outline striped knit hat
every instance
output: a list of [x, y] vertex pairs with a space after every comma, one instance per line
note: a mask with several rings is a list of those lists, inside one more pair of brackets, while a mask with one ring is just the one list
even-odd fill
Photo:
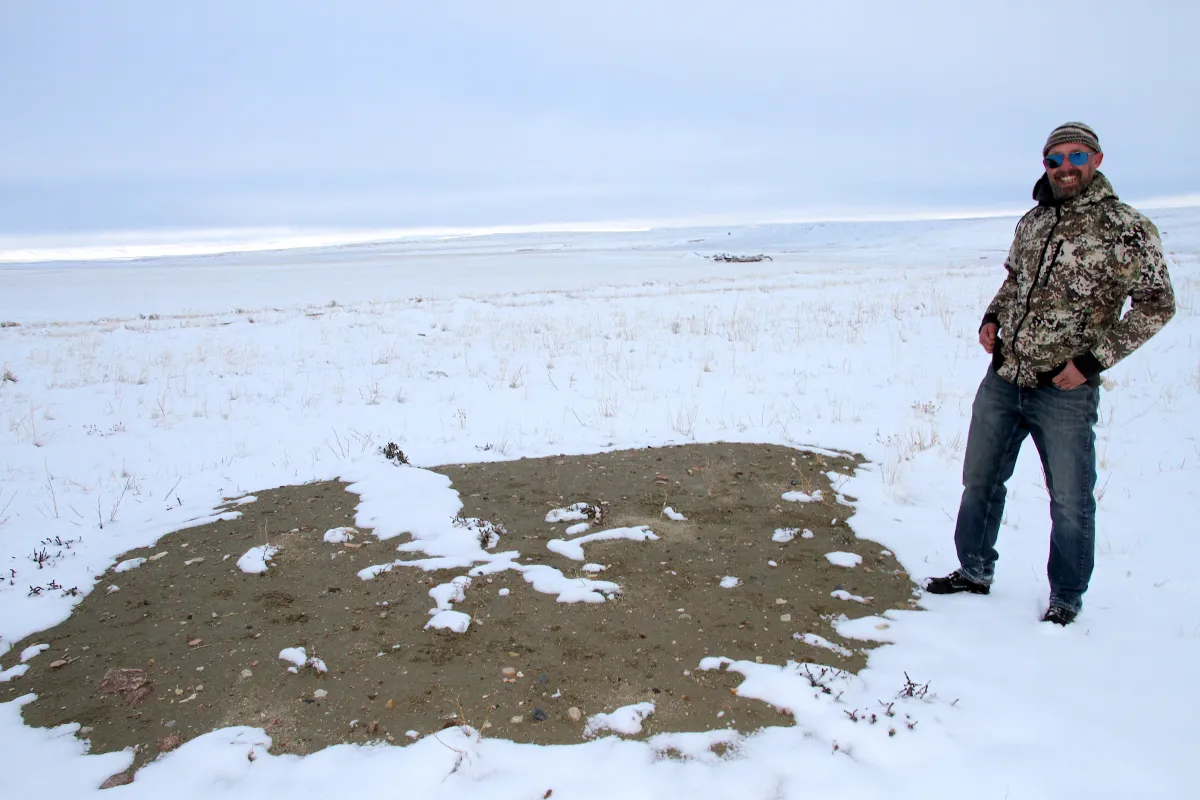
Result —
[[1047, 154], [1050, 149], [1057, 145], [1065, 143], [1082, 143], [1097, 152], [1101, 152], [1098, 136], [1092, 128], [1081, 122], [1067, 122], [1054, 129], [1049, 136], [1043, 149], [1043, 157]]

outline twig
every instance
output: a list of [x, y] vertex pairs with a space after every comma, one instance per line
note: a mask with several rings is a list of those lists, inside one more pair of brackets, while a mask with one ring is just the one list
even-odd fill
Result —
[[[466, 755], [466, 751], [459, 749], [447, 744], [439, 738], [441, 737], [436, 734], [435, 733], [434, 737], [438, 742], [448, 749], [459, 754], [460, 758]], [[457, 763], [455, 768], [457, 770]]]
[[35, 407], [31, 400], [30, 407], [30, 423], [32, 434], [32, 443], [37, 447], [41, 447], [42, 443], [37, 434], [35, 418]]
[[15, 488], [7, 503], [0, 507], [0, 525], [4, 524], [10, 518], [5, 516], [4, 516], [14, 500], [16, 495], [16, 491]]
[[54, 517], [59, 519], [59, 512], [55, 493], [53, 488], [52, 477], [48, 470], [48, 463], [46, 459], [44, 459], [45, 472], [47, 479], [47, 483], [52, 499], [54, 513]]
[[164, 496], [164, 500], [167, 500], [174, 491], [182, 481], [182, 476], [180, 476], [176, 483]]
[[115, 519], [122, 501], [130, 485], [130, 481], [127, 479], [121, 493], [113, 507], [109, 519], [110, 523], [115, 521]]

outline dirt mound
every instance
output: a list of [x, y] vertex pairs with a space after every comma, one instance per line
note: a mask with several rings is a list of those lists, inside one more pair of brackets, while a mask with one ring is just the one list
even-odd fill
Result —
[[[137, 764], [214, 728], [243, 724], [267, 728], [277, 752], [307, 753], [338, 742], [407, 741], [463, 720], [487, 734], [538, 744], [579, 742], [589, 716], [645, 700], [655, 702], [643, 734], [791, 724], [769, 705], [731, 694], [740, 677], [696, 667], [709, 654], [774, 663], [811, 662], [853, 671], [862, 667], [869, 643], [840, 639], [830, 621], [910, 607], [914, 586], [889, 552], [856, 536], [846, 524], [853, 498], [840, 498], [826, 472], [849, 474], [855, 461], [776, 446], [712, 444], [434, 468], [449, 477], [465, 505], [461, 513], [503, 526], [498, 548], [521, 551], [523, 564], [549, 564], [567, 575], [614, 581], [622, 587], [603, 603], [560, 603], [511, 571], [476, 577], [454, 608], [472, 617], [466, 633], [429, 629], [430, 589], [467, 572], [463, 569], [431, 572], [401, 566], [364, 582], [357, 570], [396, 559], [406, 536], [380, 543], [364, 529], [348, 542], [326, 542], [326, 530], [353, 526], [357, 497], [335, 482], [259, 491], [256, 502], [232, 504], [243, 516], [173, 533], [125, 558], [149, 559], [134, 570], [106, 573], [68, 621], [16, 645], [0, 666], [12, 666], [26, 645], [49, 643], [25, 675], [0, 686], [0, 702], [33, 691], [40, 698], [23, 709], [26, 721], [39, 727], [79, 721], [95, 752], [139, 747]], [[592, 531], [646, 524], [658, 538], [644, 541], [592, 541], [586, 558], [605, 567], [599, 574], [547, 548], [572, 522], [547, 523], [546, 514], [580, 501], [593, 505]], [[265, 574], [245, 574], [234, 563], [252, 546], [277, 547]], [[825, 554], [840, 551], [862, 556], [855, 568], [833, 566]], [[796, 634], [816, 633], [836, 648], [810, 645]], [[810, 502], [786, 502], [787, 491], [820, 496]]]

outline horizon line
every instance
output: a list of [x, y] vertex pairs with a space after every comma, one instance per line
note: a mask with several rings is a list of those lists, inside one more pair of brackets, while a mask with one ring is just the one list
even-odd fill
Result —
[[[891, 223], [993, 219], [1020, 216], [1029, 209], [933, 209], [855, 213], [786, 213], [755, 215], [708, 214], [689, 217], [463, 226], [428, 226], [401, 228], [304, 228], [284, 226], [271, 227], [135, 229], [49, 234], [0, 234], [0, 264], [33, 263], [64, 261], [126, 261], [150, 258], [199, 256], [394, 243], [410, 239], [445, 240], [470, 237], [555, 233], [640, 233], [702, 227], [753, 227], [767, 225]], [[1200, 206], [1200, 193], [1143, 199], [1130, 204], [1146, 209], [1170, 209]]]

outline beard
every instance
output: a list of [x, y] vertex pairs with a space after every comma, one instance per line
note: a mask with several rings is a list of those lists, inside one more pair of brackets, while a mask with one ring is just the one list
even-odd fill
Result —
[[1049, 177], [1049, 184], [1055, 199], [1062, 200], [1070, 198], [1078, 195], [1089, 185], [1091, 181], [1090, 177], [1085, 179], [1084, 175], [1078, 170], [1073, 170], [1059, 174], [1058, 178], [1074, 176], [1076, 178], [1075, 182], [1065, 186], [1061, 185], [1056, 177]]

